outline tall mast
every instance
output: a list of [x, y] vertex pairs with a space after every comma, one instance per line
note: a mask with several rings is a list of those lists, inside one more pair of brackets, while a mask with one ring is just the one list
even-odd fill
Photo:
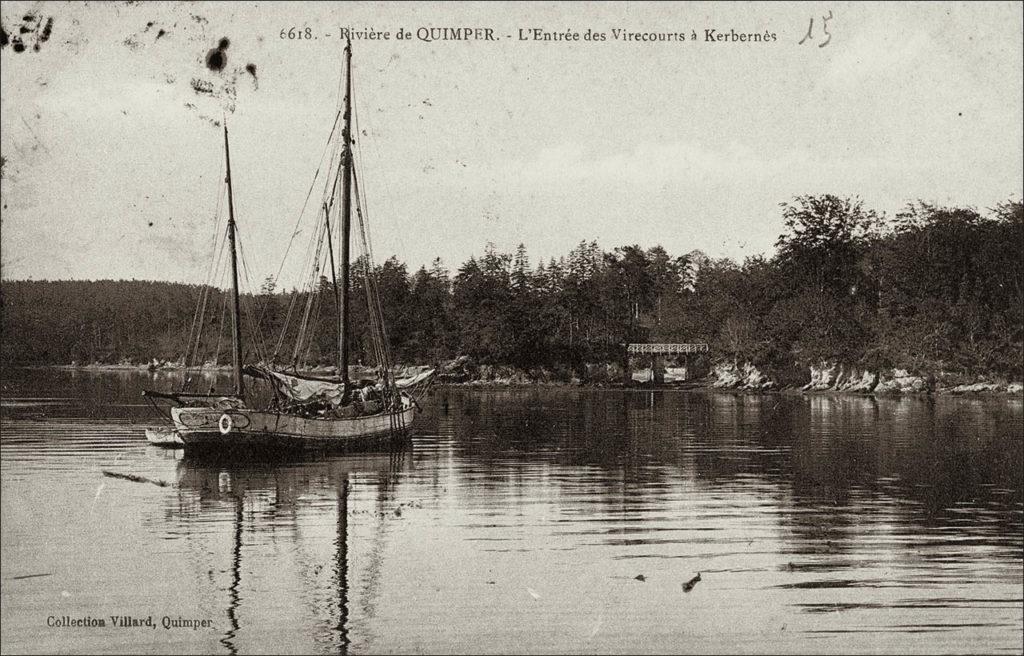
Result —
[[346, 64], [346, 82], [342, 155], [343, 173], [341, 181], [342, 187], [342, 219], [340, 241], [340, 285], [339, 350], [339, 372], [346, 396], [348, 385], [350, 303], [349, 298], [349, 250], [351, 219], [351, 190], [352, 170], [351, 129], [351, 42], [348, 41], [345, 48]]
[[241, 326], [236, 243], [236, 227], [233, 209], [233, 200], [230, 165], [230, 158], [227, 123], [225, 118], [224, 125], [224, 133], [226, 164], [226, 180], [228, 191], [229, 218], [228, 225], [228, 235], [231, 253], [232, 281], [232, 324], [233, 330], [232, 349], [234, 376], [235, 382], [234, 391], [237, 396], [243, 395]]

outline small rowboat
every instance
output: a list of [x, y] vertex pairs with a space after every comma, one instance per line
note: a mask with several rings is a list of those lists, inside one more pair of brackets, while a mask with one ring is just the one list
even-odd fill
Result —
[[180, 448], [185, 445], [176, 431], [172, 429], [155, 428], [157, 429], [146, 429], [145, 432], [148, 442], [153, 445], [168, 448]]

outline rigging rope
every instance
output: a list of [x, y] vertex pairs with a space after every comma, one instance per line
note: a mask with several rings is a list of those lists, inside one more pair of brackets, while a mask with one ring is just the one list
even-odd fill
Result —
[[373, 263], [373, 254], [363, 210], [365, 199], [362, 195], [357, 172], [353, 166], [353, 186], [355, 191], [357, 224], [361, 247], [364, 272], [364, 284], [367, 294], [367, 303], [372, 342], [379, 368], [382, 385], [387, 392], [388, 405], [393, 407], [396, 403], [401, 408], [401, 400], [391, 372], [393, 364], [383, 317], [383, 309]]
[[192, 324], [186, 344], [184, 357], [185, 373], [184, 390], [191, 384], [190, 368], [196, 366], [205, 323], [206, 308], [209, 300], [211, 286], [216, 273], [224, 251], [224, 243], [221, 239], [222, 232], [219, 228], [221, 207], [225, 189], [224, 185], [218, 185], [217, 199], [212, 223], [214, 227], [211, 248], [213, 257], [210, 258], [210, 265], [198, 296]]
[[213, 351], [212, 351], [210, 360], [214, 367], [218, 366], [220, 357], [221, 345], [224, 331], [227, 323], [226, 319], [228, 302], [228, 294], [222, 292], [221, 314], [217, 340]]
[[[266, 350], [262, 333], [259, 328], [255, 305], [256, 303], [253, 292], [253, 288], [243, 244], [236, 224], [236, 240], [239, 250], [239, 258], [242, 263], [243, 276], [248, 293], [244, 295], [240, 294], [241, 305], [246, 305], [244, 316], [249, 333], [251, 343], [259, 361], [264, 361]], [[239, 354], [244, 358], [245, 354]]]
[[[204, 362], [200, 359], [204, 333], [206, 328], [206, 311], [210, 297], [215, 291], [219, 292], [218, 282], [222, 282], [226, 272], [225, 259], [223, 255], [226, 249], [226, 229], [225, 238], [220, 241], [220, 246], [214, 261], [215, 265], [208, 283], [203, 288], [201, 292], [203, 298], [200, 316], [194, 344], [190, 349], [191, 353], [191, 366], [197, 375], [202, 373]], [[188, 373], [188, 363], [186, 363], [186, 374], [185, 389], [187, 390], [193, 378]]]
[[[300, 298], [310, 293], [310, 288], [309, 275], [299, 287], [293, 289], [289, 305], [289, 309], [285, 319], [274, 355], [273, 359], [276, 360], [279, 352], [284, 347], [284, 343], [291, 324], [292, 317]], [[306, 271], [311, 266], [314, 244], [318, 238], [318, 231], [315, 230], [310, 233], [310, 241], [307, 245], [303, 260], [302, 271]]]
[[[315, 326], [318, 323], [323, 296], [320, 285], [319, 284], [314, 298], [311, 324]], [[311, 331], [306, 342], [306, 347], [301, 362], [303, 366], [309, 366], [310, 362], [310, 353], [315, 342], [315, 331]]]
[[[366, 296], [367, 308], [368, 348], [378, 367], [384, 394], [382, 399], [389, 412], [390, 429], [394, 432], [406, 430], [401, 393], [395, 385], [392, 355], [383, 314], [383, 306], [371, 240], [367, 224], [368, 206], [365, 189], [360, 185], [361, 167], [357, 173], [357, 162], [350, 145], [344, 143], [344, 135], [339, 133], [337, 126], [342, 114], [339, 110], [299, 216], [300, 221], [323, 170], [323, 156], [331, 150], [331, 162], [326, 169], [321, 207], [324, 214], [317, 213], [318, 219], [305, 249], [301, 271], [309, 271], [301, 286], [293, 291], [286, 316], [271, 359], [276, 361], [283, 347], [300, 302], [303, 306], [291, 356], [291, 364], [294, 368], [309, 362], [315, 341], [314, 334], [322, 311], [324, 291], [321, 273], [328, 264], [323, 242], [340, 236], [342, 228], [340, 220], [328, 232], [329, 214], [335, 208], [336, 192], [343, 169], [339, 149], [347, 152], [352, 161], [351, 171], [355, 206], [355, 225], [361, 256], [354, 264], [363, 279], [353, 278], [354, 283], [362, 282]], [[298, 219], [285, 253], [286, 258], [300, 229]], [[353, 106], [353, 127], [358, 134], [356, 111]], [[362, 160], [362, 149], [358, 139], [353, 142]], [[284, 266], [283, 260], [275, 280], [279, 278]]]
[[[305, 199], [296, 220], [294, 229], [290, 238], [277, 273], [274, 278], [275, 282], [279, 279], [294, 239], [300, 233], [299, 227], [301, 220], [318, 177], [328, 148], [330, 146], [340, 118], [343, 113], [339, 110], [336, 114], [335, 119], [321, 155], [316, 171]], [[332, 164], [334, 159], [332, 156]]]
[[317, 231], [318, 237], [315, 254], [313, 260], [313, 267], [310, 274], [307, 289], [306, 306], [293, 352], [292, 365], [296, 367], [299, 365], [300, 355], [303, 351], [304, 343], [308, 336], [309, 318], [315, 298], [319, 296], [319, 285], [318, 285], [324, 234], [326, 231], [325, 224], [321, 223]]
[[[273, 355], [271, 359], [276, 360], [286, 341], [288, 332], [295, 307], [301, 295], [311, 293], [313, 280], [307, 279], [307, 283], [300, 288], [293, 291], [289, 304], [289, 308], [276, 345]], [[310, 239], [303, 257], [303, 264], [299, 271], [306, 271], [310, 267], [316, 265], [314, 253], [314, 243], [319, 245], [323, 237], [319, 234], [323, 224], [318, 220], [316, 227], [310, 234]], [[334, 176], [330, 175], [336, 171], [333, 161], [338, 149], [337, 143], [332, 151], [332, 163], [327, 172], [323, 194], [324, 199], [330, 192], [333, 199], [333, 190], [332, 179], [336, 180], [338, 172]], [[340, 173], [340, 166], [336, 170]], [[321, 216], [318, 211], [317, 217]]]
[[[401, 407], [401, 398], [393, 379], [391, 370], [393, 365], [388, 338], [383, 316], [383, 307], [379, 290], [379, 284], [376, 278], [372, 244], [366, 224], [367, 204], [365, 190], [359, 183], [361, 166], [353, 156], [352, 174], [356, 209], [357, 227], [362, 253], [364, 286], [367, 296], [368, 315], [371, 332], [371, 344], [374, 356], [377, 361], [382, 385], [387, 392], [386, 397], [387, 405]], [[357, 149], [362, 160], [361, 140], [354, 140]], [[357, 112], [353, 109], [353, 120], [357, 121]], [[358, 122], [355, 126], [358, 132]]]

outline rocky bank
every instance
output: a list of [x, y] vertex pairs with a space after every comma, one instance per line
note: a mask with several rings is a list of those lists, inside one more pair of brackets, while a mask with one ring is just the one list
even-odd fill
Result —
[[712, 388], [760, 391], [776, 389], [787, 389], [805, 392], [846, 392], [883, 395], [893, 395], [911, 393], [969, 394], [988, 393], [1020, 395], [1024, 389], [1022, 383], [979, 377], [973, 380], [964, 380], [963, 376], [946, 372], [915, 374], [900, 368], [871, 370], [830, 362], [824, 362], [808, 368], [809, 382], [801, 386], [782, 386], [769, 375], [750, 363], [720, 363], [714, 367], [709, 377]]

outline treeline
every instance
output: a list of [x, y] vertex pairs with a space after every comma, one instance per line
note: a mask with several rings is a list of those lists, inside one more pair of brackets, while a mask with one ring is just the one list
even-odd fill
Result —
[[[786, 228], [772, 256], [735, 261], [709, 258], [699, 251], [673, 256], [660, 247], [622, 246], [606, 252], [593, 242], [582, 242], [566, 256], [533, 265], [524, 246], [509, 254], [490, 247], [451, 272], [438, 260], [413, 272], [394, 257], [377, 266], [376, 277], [395, 361], [428, 364], [466, 355], [478, 362], [522, 367], [574, 368], [586, 363], [623, 361], [626, 342], [709, 342], [712, 359], [752, 363], [773, 372], [779, 380], [806, 376], [806, 367], [826, 360], [873, 369], [900, 367], [912, 370], [1021, 377], [1024, 342], [1024, 210], [1020, 201], [1006, 202], [983, 215], [971, 208], [946, 208], [918, 202], [888, 221], [855, 200], [826, 196], [801, 196], [781, 205]], [[48, 364], [164, 360], [230, 360], [230, 337], [226, 293], [197, 286], [141, 281], [56, 282], [3, 282], [2, 361], [6, 364]], [[277, 291], [272, 280], [243, 300], [248, 358], [327, 365], [335, 363], [337, 309], [330, 282], [324, 276], [314, 293]], [[371, 348], [360, 263], [353, 265], [354, 357], [366, 361]], [[202, 334], [197, 347], [188, 348], [189, 335]]]

